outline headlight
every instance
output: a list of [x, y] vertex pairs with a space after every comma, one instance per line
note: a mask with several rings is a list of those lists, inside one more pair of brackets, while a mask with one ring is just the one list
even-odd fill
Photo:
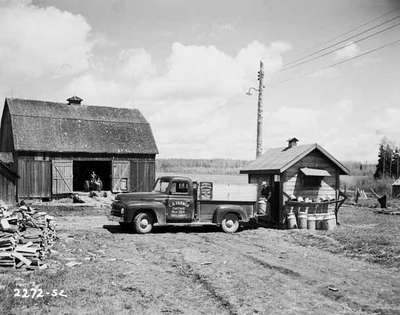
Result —
[[122, 207], [120, 211], [122, 216], [123, 214], [124, 216], [125, 209]]

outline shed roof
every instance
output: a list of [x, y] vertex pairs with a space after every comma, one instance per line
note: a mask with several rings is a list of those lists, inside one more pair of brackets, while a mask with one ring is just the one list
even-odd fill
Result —
[[323, 169], [319, 169], [304, 167], [305, 168], [301, 168], [300, 170], [304, 175], [309, 176], [323, 177], [328, 176], [332, 176], [329, 172]]
[[267, 150], [264, 154], [240, 171], [241, 174], [262, 172], [275, 173], [281, 173], [296, 163], [314, 150], [318, 150], [336, 165], [340, 169], [342, 174], [345, 175], [350, 174], [349, 170], [319, 145], [315, 143], [316, 144], [308, 144], [295, 146], [290, 148], [286, 147], [274, 148]]
[[14, 146], [15, 151], [68, 152], [111, 153], [121, 153], [157, 154], [158, 150], [149, 124], [138, 109], [133, 109], [95, 106], [77, 105], [43, 101], [7, 98], [5, 107], [8, 106], [11, 118]]

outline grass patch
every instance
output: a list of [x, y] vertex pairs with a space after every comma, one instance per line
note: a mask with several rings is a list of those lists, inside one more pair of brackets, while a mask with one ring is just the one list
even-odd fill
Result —
[[371, 209], [360, 207], [344, 207], [340, 210], [339, 217], [340, 225], [335, 230], [326, 232], [318, 231], [314, 234], [306, 233], [291, 233], [290, 238], [300, 245], [307, 246], [312, 246], [335, 253], [343, 253], [348, 256], [360, 258], [370, 262], [377, 263], [389, 267], [400, 268], [400, 216], [387, 215], [374, 213]]

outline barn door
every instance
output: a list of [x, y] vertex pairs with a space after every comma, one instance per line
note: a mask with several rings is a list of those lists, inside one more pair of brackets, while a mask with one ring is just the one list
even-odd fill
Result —
[[18, 162], [18, 173], [19, 177], [18, 182], [18, 199], [29, 198], [51, 198], [51, 182], [50, 178], [51, 166], [50, 161], [33, 160], [23, 159], [19, 159]]
[[129, 187], [130, 183], [129, 184], [130, 170], [130, 161], [113, 161], [112, 164], [112, 191], [115, 192], [124, 192], [129, 191]]
[[52, 160], [52, 194], [55, 195], [71, 193], [73, 192], [73, 160]]

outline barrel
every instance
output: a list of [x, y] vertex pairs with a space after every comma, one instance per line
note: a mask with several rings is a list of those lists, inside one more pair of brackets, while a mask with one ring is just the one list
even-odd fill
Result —
[[336, 217], [334, 213], [329, 213], [327, 219], [327, 230], [333, 230], [336, 226]]
[[298, 215], [298, 228], [301, 229], [307, 229], [307, 213], [305, 212], [299, 212]]
[[315, 223], [317, 231], [318, 230], [324, 230], [325, 228], [324, 222], [326, 214], [322, 213], [316, 213], [315, 216], [316, 223]]
[[316, 218], [314, 214], [308, 214], [307, 219], [307, 229], [311, 230], [315, 230], [316, 228]]
[[287, 223], [288, 229], [293, 229], [297, 228], [296, 216], [295, 215], [293, 212], [289, 212], [287, 216]]
[[265, 199], [260, 199], [258, 202], [258, 214], [264, 215], [266, 214], [267, 206]]

